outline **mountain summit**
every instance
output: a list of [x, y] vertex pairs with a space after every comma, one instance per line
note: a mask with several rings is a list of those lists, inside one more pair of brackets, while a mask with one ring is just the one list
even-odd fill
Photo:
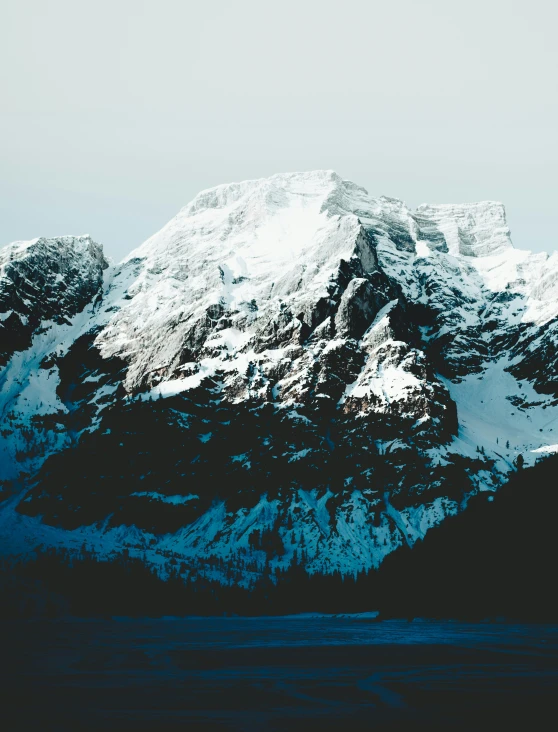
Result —
[[108, 266], [100, 247], [86, 236], [12, 244], [0, 251], [0, 480], [0, 533], [7, 552], [24, 552], [40, 543], [76, 549], [84, 544], [104, 557], [125, 548], [166, 574], [178, 561], [182, 577], [209, 576], [246, 585], [300, 562], [310, 573], [352, 573], [377, 567], [386, 555], [402, 545], [413, 545], [430, 527], [465, 508], [471, 495], [498, 490], [520, 454], [527, 464], [558, 448], [556, 358], [558, 302], [558, 256], [514, 250], [502, 204], [422, 205], [415, 212], [396, 199], [371, 197], [364, 189], [330, 171], [315, 171], [221, 186], [200, 193], [176, 217], [117, 266]]

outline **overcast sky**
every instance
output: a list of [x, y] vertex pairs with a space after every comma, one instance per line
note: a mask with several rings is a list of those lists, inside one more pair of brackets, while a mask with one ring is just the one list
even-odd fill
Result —
[[400, 197], [410, 205], [492, 199], [505, 201], [515, 246], [537, 250], [558, 248], [556, 218], [558, 143], [556, 3], [549, 0], [436, 0], [428, 2], [417, 0], [272, 0], [156, 0], [0, 0], [0, 244], [47, 235], [90, 233], [117, 260], [161, 227], [200, 190], [217, 184], [289, 171], [328, 168], [366, 187], [371, 194]]

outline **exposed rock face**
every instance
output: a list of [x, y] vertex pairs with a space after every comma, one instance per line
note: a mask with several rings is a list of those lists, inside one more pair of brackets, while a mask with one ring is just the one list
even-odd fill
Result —
[[[327, 170], [222, 186], [202, 193], [159, 232], [108, 273], [100, 249], [87, 238], [40, 241], [1, 250], [11, 275], [0, 283], [0, 321], [9, 323], [12, 309], [30, 320], [0, 345], [6, 364], [0, 376], [1, 444], [4, 509], [0, 511], [0, 526], [14, 551], [38, 541], [80, 546], [85, 542], [101, 554], [126, 546], [165, 570], [168, 557], [180, 560], [184, 577], [202, 571], [219, 580], [228, 575], [245, 584], [298, 560], [315, 572], [353, 572], [377, 566], [388, 553], [423, 536], [427, 529], [465, 506], [472, 492], [496, 489], [505, 478], [517, 453], [555, 449], [558, 258], [514, 250], [501, 204], [492, 203], [421, 207], [414, 213], [398, 200], [370, 197], [365, 190]], [[28, 261], [35, 248], [48, 263], [57, 247], [64, 252], [59, 265], [40, 266]]]
[[92, 301], [102, 288], [103, 272], [108, 266], [100, 245], [94, 242], [88, 236], [78, 237], [67, 236], [56, 239], [39, 239], [29, 242], [16, 242], [0, 250], [0, 366], [4, 366], [15, 351], [22, 351], [30, 346], [32, 337], [40, 326], [44, 327], [50, 321], [59, 324], [66, 323]]
[[415, 216], [425, 240], [434, 242], [437, 250], [446, 251], [455, 256], [482, 257], [498, 255], [513, 247], [503, 205], [497, 202], [481, 202], [471, 204], [451, 205], [423, 205], [418, 207]]

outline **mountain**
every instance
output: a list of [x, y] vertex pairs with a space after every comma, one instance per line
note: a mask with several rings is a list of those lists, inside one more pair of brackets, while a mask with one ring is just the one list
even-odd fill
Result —
[[519, 454], [527, 465], [558, 448], [556, 357], [558, 302], [558, 255], [515, 250], [501, 203], [421, 206], [414, 212], [395, 198], [373, 198], [362, 188], [327, 170], [220, 186], [201, 193], [166, 226], [117, 265], [110, 265], [89, 236], [15, 243], [0, 251], [0, 540], [4, 553], [25, 555], [40, 545], [92, 552], [107, 559], [124, 550], [166, 575], [231, 582], [247, 587], [299, 564], [314, 574], [338, 572], [348, 576], [378, 567], [394, 549], [413, 546], [430, 528], [465, 509], [472, 496], [496, 491], [508, 478]]

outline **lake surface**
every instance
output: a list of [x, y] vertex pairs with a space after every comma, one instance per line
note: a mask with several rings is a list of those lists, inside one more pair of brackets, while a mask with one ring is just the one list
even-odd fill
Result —
[[504, 729], [521, 724], [527, 729], [556, 728], [558, 681], [558, 626], [411, 621], [376, 621], [370, 618], [298, 617], [290, 618], [215, 618], [76, 620], [3, 623], [0, 682], [0, 727], [8, 732], [31, 729], [79, 732], [83, 730], [239, 730], [392, 730], [414, 727], [445, 730]]

